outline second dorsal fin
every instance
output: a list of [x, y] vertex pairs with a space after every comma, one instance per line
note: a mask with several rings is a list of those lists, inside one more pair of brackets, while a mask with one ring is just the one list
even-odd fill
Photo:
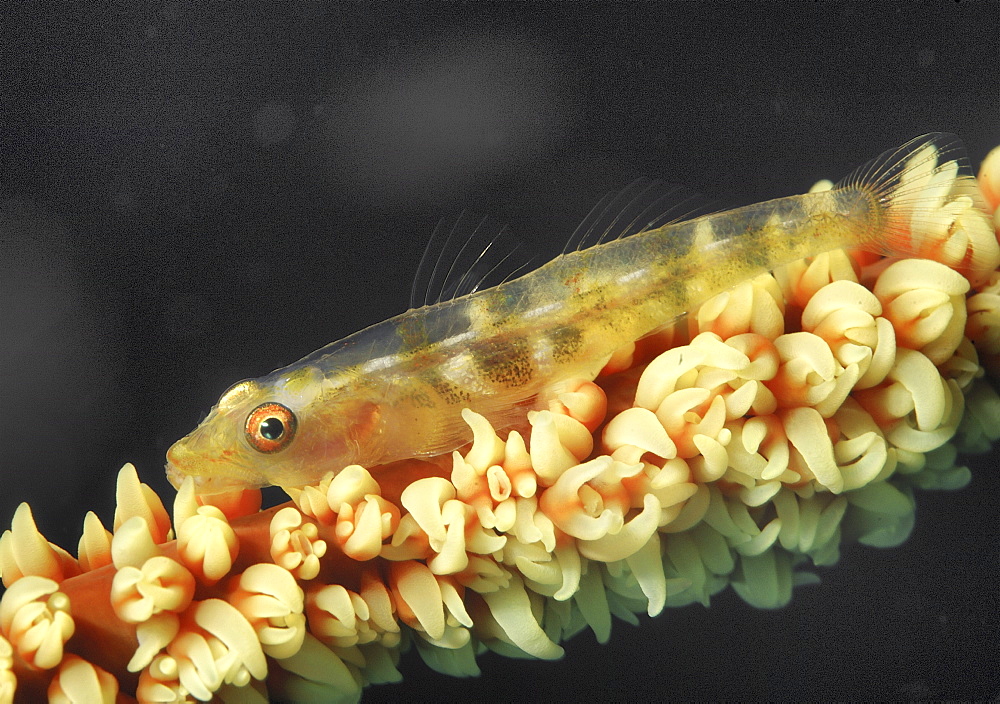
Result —
[[639, 178], [620, 191], [607, 194], [595, 205], [570, 237], [563, 252], [576, 251], [666, 225], [719, 211], [719, 205], [684, 187], [646, 178]]
[[[411, 288], [410, 307], [417, 308], [461, 297], [527, 273], [537, 265], [518, 239], [512, 236], [508, 228], [489, 218], [478, 219], [464, 212], [454, 219], [442, 218], [434, 229], [423, 254]], [[719, 211], [718, 205], [683, 187], [641, 177], [617, 193], [608, 194], [595, 205], [567, 241], [562, 253], [576, 251], [666, 225]]]
[[416, 308], [460, 297], [496, 285], [528, 271], [530, 262], [524, 249], [506, 227], [489, 218], [477, 219], [464, 212], [453, 220], [442, 218], [433, 231], [420, 262], [411, 290], [410, 307]]

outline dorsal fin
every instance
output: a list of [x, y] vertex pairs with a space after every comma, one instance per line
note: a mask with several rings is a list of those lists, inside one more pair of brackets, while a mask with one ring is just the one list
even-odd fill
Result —
[[638, 178], [619, 192], [606, 194], [591, 210], [570, 237], [563, 253], [585, 249], [603, 243], [669, 224], [716, 212], [720, 209], [717, 204], [682, 186], [644, 178]]
[[525, 272], [530, 262], [524, 258], [523, 249], [507, 228], [489, 218], [477, 220], [464, 211], [454, 221], [442, 217], [433, 231], [420, 262], [411, 290], [410, 307], [416, 308], [460, 297], [496, 285]]

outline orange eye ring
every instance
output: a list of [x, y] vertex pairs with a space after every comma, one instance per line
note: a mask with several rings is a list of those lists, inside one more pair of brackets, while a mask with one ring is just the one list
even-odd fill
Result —
[[294, 437], [297, 426], [297, 420], [293, 412], [284, 405], [274, 402], [268, 402], [258, 406], [248, 414], [245, 425], [245, 434], [248, 442], [254, 449], [262, 453], [275, 453], [287, 447]]

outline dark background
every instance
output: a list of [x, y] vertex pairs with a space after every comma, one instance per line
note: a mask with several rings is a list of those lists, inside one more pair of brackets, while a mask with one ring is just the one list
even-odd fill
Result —
[[[6, 527], [18, 502], [28, 500], [46, 537], [75, 551], [84, 514], [92, 508], [110, 526], [116, 470], [127, 460], [166, 498], [172, 495], [162, 477], [163, 455], [232, 382], [279, 367], [337, 338], [405, 309], [416, 264], [437, 218], [469, 208], [508, 223], [541, 254], [555, 251], [599, 196], [644, 175], [680, 182], [732, 206], [797, 193], [918, 134], [939, 129], [961, 135], [975, 163], [1000, 142], [997, 19], [987, 3], [730, 5], [714, 3], [640, 4], [211, 4], [209, 9], [168, 1], [89, 10], [58, 3], [5, 9], [0, 40], [0, 525]], [[988, 698], [998, 695], [996, 454], [978, 461], [972, 486], [964, 492], [920, 495], [918, 526], [910, 542], [897, 550], [846, 549], [840, 566], [822, 571], [823, 584], [798, 591], [791, 607], [773, 612], [754, 611], [726, 592], [711, 606], [672, 610], [636, 629], [617, 623], [610, 644], [598, 648], [587, 633], [570, 642], [566, 659], [555, 664], [482, 657], [479, 680], [453, 680], [408, 659], [402, 686], [371, 688], [367, 699], [511, 700], [693, 698]]]

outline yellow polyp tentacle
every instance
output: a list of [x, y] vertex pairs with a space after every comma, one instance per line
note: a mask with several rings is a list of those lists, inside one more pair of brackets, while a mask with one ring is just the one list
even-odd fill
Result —
[[332, 525], [336, 519], [336, 514], [327, 497], [330, 485], [334, 477], [334, 472], [327, 472], [317, 484], [294, 488], [289, 488], [285, 491], [303, 514], [314, 518], [323, 525]]
[[442, 520], [447, 526], [445, 538], [439, 546], [434, 548], [438, 554], [431, 558], [427, 563], [433, 573], [440, 575], [452, 574], [463, 571], [468, 565], [468, 558], [466, 540], [466, 523], [472, 516], [473, 512], [472, 508], [458, 501], [450, 500], [442, 508]]
[[182, 612], [191, 603], [195, 590], [195, 578], [184, 566], [172, 559], [164, 556], [153, 556], [146, 560], [141, 567], [123, 566], [116, 573], [112, 582], [111, 595], [112, 606], [120, 619], [132, 623], [142, 623], [161, 611]]
[[17, 687], [17, 678], [13, 671], [13, 662], [14, 650], [10, 642], [4, 636], [0, 635], [0, 702], [13, 702]]
[[658, 526], [660, 517], [660, 503], [654, 495], [648, 493], [644, 498], [644, 505], [642, 511], [623, 525], [617, 534], [603, 536], [589, 541], [584, 540], [579, 543], [580, 552], [585, 557], [606, 562], [626, 559], [640, 550], [652, 536]]
[[[225, 672], [220, 672], [223, 681], [231, 681], [245, 673], [257, 679], [263, 679], [267, 672], [267, 665], [261, 645], [251, 625], [235, 607], [220, 599], [210, 599], [199, 603], [194, 607], [192, 615], [195, 624], [226, 648]], [[189, 653], [193, 656], [197, 654], [199, 646], [192, 640], [192, 651], [185, 651], [184, 647], [177, 647], [176, 653]], [[209, 661], [200, 661], [197, 666], [214, 670], [214, 663], [219, 661], [214, 657]], [[221, 680], [216, 686], [221, 685]]]
[[554, 483], [564, 471], [577, 464], [579, 460], [563, 443], [559, 433], [556, 420], [557, 416], [548, 411], [542, 411], [530, 416], [529, 421], [532, 427], [530, 454], [532, 465], [541, 483], [546, 485]]
[[390, 587], [402, 620], [412, 627], [418, 627], [432, 638], [439, 638], [443, 636], [445, 628], [445, 622], [442, 597], [440, 587], [433, 574], [425, 565], [412, 561], [392, 563], [390, 570]]
[[585, 426], [592, 433], [606, 417], [607, 407], [607, 396], [603, 389], [592, 381], [580, 379], [568, 383], [566, 387], [573, 390], [561, 392], [557, 396], [557, 400], [568, 415]]
[[5, 531], [0, 538], [0, 574], [3, 578], [4, 586], [9, 587], [22, 577], [31, 575], [45, 577], [60, 582], [67, 577], [79, 573], [77, 562], [64, 550], [48, 542], [38, 530], [29, 506], [25, 503], [21, 503], [15, 512], [10, 530]]
[[147, 560], [161, 554], [161, 549], [154, 540], [149, 529], [149, 524], [141, 517], [137, 516], [130, 519], [120, 526], [113, 536], [111, 546], [112, 561], [116, 568], [121, 569], [126, 566], [139, 567]]
[[400, 526], [399, 510], [389, 502], [376, 495], [368, 494], [355, 507], [345, 503], [341, 505], [336, 526], [336, 537], [341, 548], [346, 555], [358, 561], [370, 560], [379, 555], [383, 548], [381, 542]]
[[791, 444], [804, 459], [816, 481], [834, 493], [838, 493], [843, 490], [843, 479], [834, 459], [833, 451], [822, 416], [811, 408], [794, 408], [783, 414], [783, 423], [785, 432]]
[[462, 412], [462, 418], [469, 426], [473, 433], [473, 445], [465, 459], [471, 465], [477, 468], [477, 471], [483, 471], [489, 466], [497, 463], [503, 458], [504, 448], [503, 442], [499, 439], [489, 422], [485, 417], [465, 408]]
[[464, 589], [459, 588], [453, 581], [446, 579], [439, 579], [438, 581], [441, 589], [443, 602], [449, 614], [449, 617], [456, 619], [459, 624], [466, 627], [472, 627], [474, 623], [466, 608], [463, 598]]
[[175, 659], [166, 655], [160, 655], [140, 675], [136, 693], [138, 698], [143, 701], [152, 701], [179, 702], [189, 699], [189, 692], [179, 683], [177, 675], [178, 666]]
[[532, 656], [542, 659], [556, 659], [563, 655], [563, 649], [551, 641], [544, 633], [531, 611], [531, 602], [521, 580], [513, 574], [511, 585], [503, 590], [483, 594], [482, 598], [489, 607], [491, 615], [500, 631], [493, 631], [496, 636], [506, 640]]
[[671, 459], [676, 456], [677, 450], [676, 446], [655, 414], [648, 409], [636, 407], [624, 411], [613, 418], [605, 427], [603, 435], [604, 445], [619, 461], [633, 463], [638, 462], [643, 453], [650, 452], [665, 459]]
[[648, 616], [656, 616], [662, 611], [666, 604], [667, 588], [661, 555], [661, 543], [657, 533], [653, 532], [650, 537], [639, 550], [625, 558], [631, 571], [648, 600], [647, 612]]
[[86, 571], [91, 571], [112, 563], [111, 550], [112, 533], [106, 530], [100, 520], [94, 512], [90, 511], [85, 515], [83, 531], [78, 546], [78, 559], [82, 569]]
[[141, 517], [147, 524], [155, 542], [162, 542], [173, 537], [169, 516], [159, 498], [149, 486], [139, 482], [135, 467], [130, 463], [126, 463], [119, 472], [117, 480], [116, 507], [113, 526], [115, 531], [124, 523], [135, 516]]
[[516, 431], [511, 431], [507, 439], [504, 458], [502, 463], [505, 470], [511, 478], [512, 486], [516, 495], [525, 498], [534, 496], [537, 489], [537, 476], [532, 468], [530, 455], [522, 435]]
[[118, 682], [112, 674], [75, 655], [68, 655], [62, 662], [55, 677], [51, 681], [47, 690], [48, 702], [55, 704], [68, 704], [72, 702], [91, 702], [105, 704], [113, 704], [117, 699], [119, 691]]
[[407, 509], [431, 540], [432, 548], [444, 543], [447, 530], [441, 512], [443, 505], [457, 495], [454, 486], [445, 479], [436, 476], [416, 481], [408, 486], [401, 495], [401, 504]]
[[277, 565], [257, 564], [251, 566], [240, 575], [229, 592], [227, 600], [234, 605], [253, 627], [261, 643], [264, 653], [270, 657], [280, 659], [291, 657], [301, 648], [305, 635], [304, 595], [291, 572]]
[[274, 697], [288, 701], [295, 701], [307, 696], [316, 696], [322, 701], [336, 702], [356, 701], [360, 696], [362, 684], [340, 657], [315, 638], [307, 634], [301, 648], [295, 655], [280, 661], [280, 667], [292, 676], [280, 681], [274, 693]]
[[588, 563], [584, 572], [579, 581], [579, 588], [574, 597], [574, 603], [587, 623], [593, 631], [596, 639], [600, 643], [606, 643], [610, 637], [612, 624], [606, 591], [602, 583], [601, 568], [599, 563]]
[[561, 583], [558, 590], [552, 595], [557, 601], [564, 601], [576, 593], [580, 583], [582, 567], [582, 561], [579, 552], [571, 546], [557, 547], [554, 553], [555, 560], [558, 564], [561, 578]]
[[222, 511], [214, 506], [202, 506], [197, 509], [196, 514], [187, 518], [178, 528], [177, 550], [183, 564], [195, 574], [205, 584], [212, 585], [228, 574], [239, 552], [239, 540]]
[[704, 362], [706, 356], [704, 350], [688, 346], [668, 351], [654, 359], [646, 368], [639, 380], [635, 396], [635, 405], [644, 408], [655, 411], [674, 390], [678, 379]]
[[320, 538], [317, 524], [304, 519], [304, 515], [292, 507], [287, 507], [275, 513], [269, 528], [271, 543], [270, 552], [272, 560], [289, 570], [299, 579], [307, 580], [315, 578], [319, 574], [321, 558], [327, 553], [327, 543]]
[[381, 495], [381, 490], [377, 482], [366, 469], [357, 465], [353, 465], [345, 468], [334, 477], [329, 486], [326, 497], [330, 508], [336, 513], [343, 504], [356, 504], [368, 495]]
[[[324, 586], [318, 586], [307, 594], [306, 610], [310, 632], [343, 647], [354, 645], [358, 640], [358, 621], [367, 621], [367, 613], [362, 614], [352, 597], [357, 596], [349, 592], [342, 585], [333, 584]], [[363, 604], [363, 600], [358, 599]]]
[[37, 669], [50, 669], [56, 667], [63, 658], [65, 645], [75, 631], [70, 600], [55, 581], [41, 576], [27, 575], [7, 588], [0, 603], [0, 630], [13, 646], [18, 657]]
[[139, 645], [126, 667], [129, 672], [138, 672], [150, 665], [156, 656], [174, 640], [180, 629], [180, 621], [178, 615], [170, 612], [164, 612], [152, 616], [136, 626], [136, 635]]

